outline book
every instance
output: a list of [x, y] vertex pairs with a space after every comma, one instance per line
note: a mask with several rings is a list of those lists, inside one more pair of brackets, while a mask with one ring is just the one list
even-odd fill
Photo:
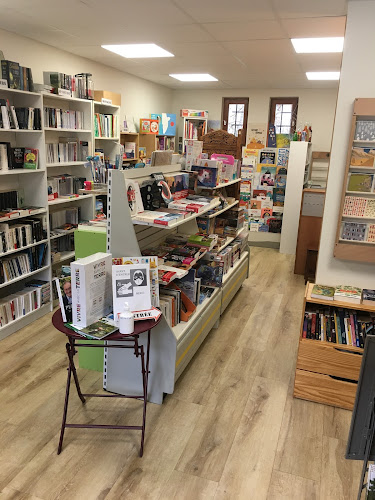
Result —
[[374, 179], [374, 174], [349, 173], [349, 178], [347, 190], [354, 192], [372, 192], [373, 183]]
[[274, 151], [263, 150], [260, 152], [259, 163], [264, 164], [272, 165], [276, 165], [276, 152]]
[[335, 288], [334, 299], [334, 300], [351, 303], [360, 304], [361, 302], [362, 291], [360, 288], [349, 286], [338, 286]]
[[311, 296], [313, 298], [332, 301], [334, 297], [335, 292], [335, 288], [334, 287], [326, 286], [315, 284], [312, 289]]
[[23, 168], [35, 170], [38, 169], [38, 159], [39, 153], [38, 149], [29, 148], [25, 148]]
[[110, 254], [99, 252], [71, 263], [71, 275], [73, 307], [72, 322], [74, 326], [85, 327], [94, 323], [111, 312], [112, 308], [111, 279], [112, 258]]
[[355, 133], [354, 140], [361, 141], [374, 141], [375, 139], [375, 122], [373, 121], [362, 121], [358, 120], [356, 123], [356, 128]]
[[358, 241], [365, 241], [366, 234], [367, 228], [367, 224], [363, 223], [344, 222], [342, 227], [341, 238], [345, 240]]
[[362, 303], [366, 305], [375, 306], [375, 290], [369, 289], [363, 289], [362, 294]]
[[113, 308], [115, 323], [118, 324], [119, 315], [124, 309], [125, 303], [128, 303], [129, 307], [132, 312], [137, 311], [147, 310], [151, 308], [150, 275], [150, 265], [146, 263], [138, 264], [118, 265], [112, 266]]
[[350, 163], [352, 166], [369, 167], [374, 167], [375, 153], [375, 149], [369, 148], [354, 147], [352, 150], [351, 160]]
[[71, 322], [72, 320], [72, 300], [71, 277], [67, 276], [62, 278], [55, 278], [54, 280], [59, 300], [60, 309], [61, 309], [62, 318], [64, 323]]
[[74, 331], [86, 338], [96, 340], [101, 340], [106, 337], [118, 330], [117, 326], [112, 325], [103, 319], [85, 327], [78, 328], [71, 324], [66, 325]]

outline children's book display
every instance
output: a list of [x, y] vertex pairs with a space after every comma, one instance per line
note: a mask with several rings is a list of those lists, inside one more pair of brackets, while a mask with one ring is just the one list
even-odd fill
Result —
[[241, 171], [240, 198], [239, 206], [244, 208], [251, 232], [267, 232], [280, 233], [282, 226], [282, 218], [284, 206], [285, 194], [289, 156], [289, 148], [259, 148], [251, 147], [252, 142], [243, 148], [243, 155]]

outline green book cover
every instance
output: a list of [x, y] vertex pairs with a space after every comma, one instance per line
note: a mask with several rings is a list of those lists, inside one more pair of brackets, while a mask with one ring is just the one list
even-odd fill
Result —
[[38, 151], [37, 149], [25, 148], [24, 165], [24, 169], [32, 169], [36, 170], [38, 167]]
[[335, 292], [335, 288], [333, 287], [326, 286], [315, 284], [312, 289], [311, 296], [315, 298], [320, 298], [325, 299], [332, 300]]
[[374, 175], [370, 174], [352, 173], [349, 178], [348, 187], [347, 191], [362, 192], [371, 192], [373, 183]]

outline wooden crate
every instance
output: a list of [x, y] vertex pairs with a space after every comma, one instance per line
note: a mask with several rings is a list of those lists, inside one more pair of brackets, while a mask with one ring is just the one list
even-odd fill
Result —
[[308, 283], [306, 287], [297, 360], [294, 388], [294, 397], [347, 409], [353, 409], [356, 390], [363, 353], [363, 349], [359, 347], [304, 338], [302, 337], [304, 317], [306, 305], [315, 304], [322, 305], [326, 307], [336, 307], [368, 312], [375, 312], [375, 306], [369, 306], [361, 304], [351, 304], [339, 301], [327, 301], [311, 298], [313, 284]]

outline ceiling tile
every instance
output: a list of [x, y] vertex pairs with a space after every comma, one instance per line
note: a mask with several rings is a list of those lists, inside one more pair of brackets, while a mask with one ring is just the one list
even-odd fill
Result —
[[285, 30], [289, 38], [318, 37], [331, 37], [344, 36], [345, 32], [346, 16], [339, 17], [326, 17], [298, 19], [284, 19], [280, 21]]
[[304, 72], [309, 71], [340, 71], [341, 67], [342, 55], [341, 53], [329, 53], [327, 54], [300, 54], [296, 55], [297, 58], [301, 67]]
[[218, 23], [208, 23], [202, 25], [212, 36], [215, 40], [222, 41], [244, 41], [256, 39], [276, 39], [285, 37], [285, 31], [280, 26], [279, 22], [275, 20], [260, 20], [258, 21], [230, 23], [232, 22]]
[[175, 0], [176, 4], [196, 21], [202, 23], [219, 22], [253, 21], [263, 19], [276, 19], [270, 6], [269, 0], [236, 0], [230, 3], [226, 0]]
[[297, 0], [271, 0], [273, 6], [280, 18], [299, 18], [333, 16], [342, 16], [346, 15], [347, 7], [347, 0], [313, 0], [309, 1]]

